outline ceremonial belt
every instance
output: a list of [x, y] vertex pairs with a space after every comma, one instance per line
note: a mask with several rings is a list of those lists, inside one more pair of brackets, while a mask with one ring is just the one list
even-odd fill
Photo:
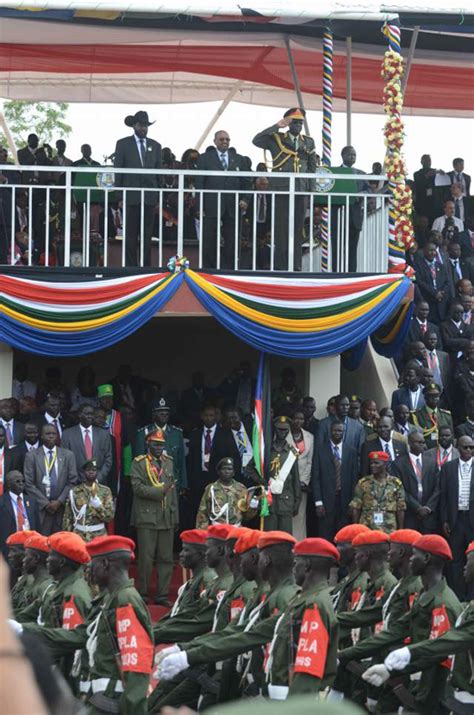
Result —
[[[110, 678], [97, 678], [90, 681], [91, 688], [93, 693], [104, 692], [112, 681], [114, 680]], [[124, 691], [124, 687], [121, 681], [117, 680], [115, 683], [114, 692], [118, 693], [122, 693]]]
[[288, 696], [289, 690], [289, 686], [281, 686], [268, 684], [268, 690], [269, 698], [272, 700], [286, 700]]
[[270, 490], [272, 494], [278, 495], [282, 493], [285, 482], [296, 460], [296, 455], [291, 451], [290, 451], [286, 460], [278, 473], [275, 478], [270, 478], [269, 482]]
[[74, 528], [75, 531], [79, 531], [85, 533], [90, 533], [102, 530], [105, 530], [105, 526], [104, 522], [99, 524], [86, 526], [77, 524]]

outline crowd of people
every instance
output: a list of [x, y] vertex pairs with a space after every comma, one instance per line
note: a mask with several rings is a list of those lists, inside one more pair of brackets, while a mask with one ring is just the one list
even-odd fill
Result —
[[[257, 269], [267, 269], [271, 266], [272, 240], [274, 269], [288, 269], [288, 238], [290, 207], [288, 196], [272, 195], [270, 191], [289, 191], [289, 173], [315, 173], [320, 163], [313, 139], [303, 134], [304, 110], [292, 107], [273, 125], [258, 133], [252, 142], [272, 158], [270, 170], [286, 176], [266, 177], [226, 176], [227, 171], [252, 171], [252, 160], [232, 147], [229, 133], [222, 129], [215, 133], [212, 144], [201, 153], [191, 148], [186, 150], [179, 161], [171, 149], [148, 137], [148, 129], [153, 124], [144, 110], [125, 117], [125, 123], [134, 133], [118, 141], [112, 157], [116, 168], [133, 169], [170, 169], [170, 175], [142, 174], [116, 174], [114, 178], [116, 190], [110, 193], [106, 215], [103, 192], [97, 188], [99, 162], [93, 159], [91, 145], [81, 146], [81, 158], [75, 161], [66, 156], [66, 142], [59, 138], [54, 151], [48, 144], [40, 146], [37, 134], [30, 134], [27, 145], [18, 151], [18, 164], [56, 168], [50, 172], [4, 170], [0, 175], [0, 263], [62, 265], [64, 252], [65, 200], [63, 167], [92, 167], [92, 173], [73, 174], [73, 189], [70, 215], [72, 256], [81, 255], [84, 230], [90, 235], [89, 265], [103, 265], [104, 239], [125, 241], [126, 266], [151, 265], [152, 235], [175, 247], [179, 221], [183, 220], [183, 236], [193, 244], [202, 236], [203, 268], [216, 268], [219, 245], [221, 268], [234, 268], [236, 254], [238, 268], [247, 269], [253, 267], [254, 249]], [[473, 227], [469, 175], [465, 173], [463, 158], [454, 158], [452, 172], [432, 169], [430, 155], [423, 155], [421, 168], [410, 183], [414, 194], [414, 219], [416, 242], [406, 258], [418, 269], [426, 245], [434, 242], [437, 248], [443, 247], [447, 258], [460, 259], [457, 272], [462, 277], [471, 270]], [[348, 271], [357, 270], [357, 248], [363, 221], [375, 208], [373, 195], [388, 194], [388, 183], [382, 180], [366, 181], [356, 179], [336, 189], [359, 194], [361, 198], [350, 198], [348, 222]], [[323, 204], [318, 200], [313, 207], [313, 221], [309, 220], [309, 195], [316, 190], [315, 180], [300, 178], [295, 185], [297, 192], [294, 208], [294, 267], [301, 271], [303, 246], [307, 246], [311, 225], [316, 245], [321, 235]], [[339, 222], [346, 231], [345, 218], [341, 224], [339, 200], [334, 198], [331, 209], [332, 269], [338, 271], [337, 240]], [[341, 151], [340, 172], [357, 175], [365, 173], [355, 167], [357, 156], [354, 147], [346, 146]], [[175, 169], [202, 170], [202, 175], [186, 176], [183, 217], [179, 217], [178, 178]], [[15, 190], [15, 215], [11, 211], [12, 198], [10, 184], [22, 184], [33, 187], [32, 193]], [[371, 168], [372, 175], [383, 175], [383, 165], [376, 161]], [[0, 163], [8, 164], [8, 150], [0, 148]], [[49, 256], [44, 256], [47, 222], [49, 235]], [[11, 254], [11, 237], [14, 220], [15, 254]], [[265, 161], [255, 165], [258, 172], [268, 171]], [[38, 184], [51, 186], [49, 200], [45, 189], [34, 188]], [[127, 189], [125, 217], [122, 189]], [[364, 209], [363, 194], [369, 198]], [[221, 176], [206, 174], [221, 171]], [[137, 188], [148, 189], [143, 194]]]

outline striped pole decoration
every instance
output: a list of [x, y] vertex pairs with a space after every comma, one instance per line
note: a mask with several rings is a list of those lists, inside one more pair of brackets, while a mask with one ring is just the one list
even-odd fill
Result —
[[[332, 135], [333, 88], [333, 33], [329, 26], [324, 30], [323, 43], [323, 117], [322, 140], [322, 162], [324, 166], [331, 167]], [[328, 211], [325, 207], [322, 216], [321, 255], [321, 271], [328, 272]]]

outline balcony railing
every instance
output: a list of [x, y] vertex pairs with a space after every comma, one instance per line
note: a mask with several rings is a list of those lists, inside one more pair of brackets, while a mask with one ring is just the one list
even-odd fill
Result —
[[[350, 268], [350, 246], [358, 239], [356, 272], [386, 272], [388, 261], [388, 194], [371, 193], [367, 182], [383, 182], [383, 176], [320, 173], [316, 175], [252, 172], [171, 170], [117, 169], [110, 167], [74, 167], [1, 165], [0, 177], [7, 177], [7, 183], [0, 183], [0, 263], [10, 265], [113, 267], [130, 266], [164, 268], [172, 255], [187, 255], [193, 268], [214, 268], [222, 270], [274, 270], [320, 272], [326, 244], [328, 271], [347, 272]], [[249, 188], [209, 189], [205, 183], [210, 179], [221, 179], [224, 187], [231, 180], [249, 184]], [[145, 215], [149, 213], [150, 200], [153, 206], [151, 249], [148, 250]], [[131, 205], [139, 206], [136, 237], [126, 228], [131, 222]], [[129, 182], [133, 175], [146, 176], [145, 185], [133, 188], [114, 185]], [[300, 191], [301, 180], [316, 180], [316, 191]], [[135, 244], [137, 259], [131, 262], [126, 247]], [[268, 181], [268, 187], [255, 188], [255, 180], [261, 177]], [[150, 189], [149, 176], [158, 178], [159, 187]], [[347, 190], [337, 190], [339, 179]], [[326, 225], [327, 239], [325, 244], [323, 226]]]

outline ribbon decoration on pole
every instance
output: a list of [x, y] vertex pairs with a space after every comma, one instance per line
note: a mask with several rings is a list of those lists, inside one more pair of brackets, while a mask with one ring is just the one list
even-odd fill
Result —
[[[331, 167], [332, 140], [332, 121], [333, 99], [333, 33], [329, 26], [325, 28], [323, 39], [323, 117], [322, 140], [322, 162], [324, 166]], [[328, 260], [328, 225], [329, 217], [327, 208], [324, 208], [322, 214], [321, 257], [321, 269], [323, 273], [329, 271]]]
[[414, 270], [406, 265], [405, 253], [414, 242], [414, 236], [411, 216], [413, 204], [412, 193], [405, 180], [407, 173], [402, 151], [404, 140], [404, 126], [401, 116], [403, 104], [403, 94], [401, 82], [404, 70], [400, 42], [400, 24], [394, 21], [390, 24], [385, 24], [382, 31], [388, 40], [389, 47], [385, 53], [381, 73], [385, 83], [383, 94], [383, 108], [386, 115], [384, 133], [386, 149], [385, 170], [388, 177], [391, 196], [389, 211], [389, 273], [405, 273], [412, 278]]

